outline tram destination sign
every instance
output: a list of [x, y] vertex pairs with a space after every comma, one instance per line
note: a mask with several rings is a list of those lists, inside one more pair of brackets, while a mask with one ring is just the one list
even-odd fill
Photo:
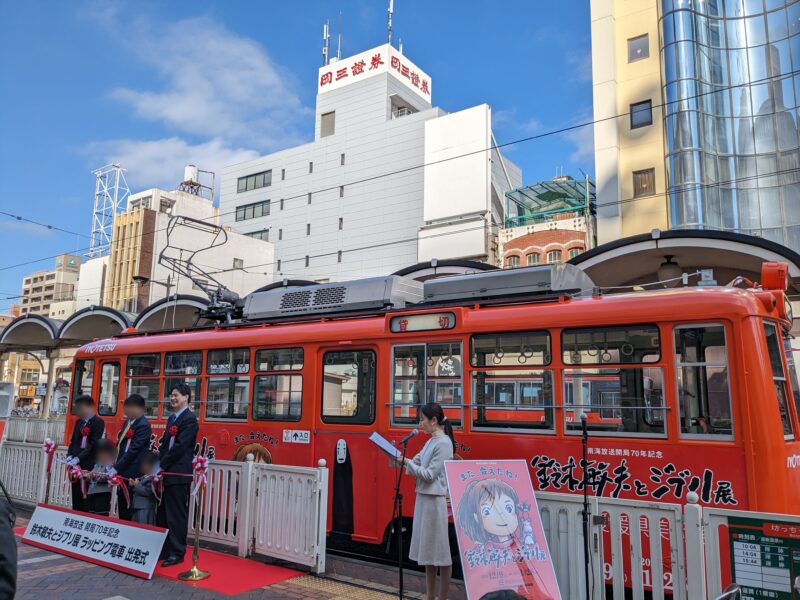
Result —
[[456, 323], [455, 314], [451, 312], [445, 312], [443, 313], [434, 313], [406, 315], [392, 317], [390, 323], [390, 329], [392, 333], [400, 333], [421, 331], [442, 330], [446, 330], [454, 328]]
[[786, 600], [794, 600], [800, 597], [800, 525], [796, 523], [737, 517], [730, 516], [728, 520], [728, 532], [730, 545], [731, 579], [741, 586], [744, 598]]

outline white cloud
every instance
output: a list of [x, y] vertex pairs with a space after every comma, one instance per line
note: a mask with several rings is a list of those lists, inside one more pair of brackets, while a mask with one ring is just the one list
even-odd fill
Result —
[[126, 178], [133, 193], [151, 187], [160, 187], [164, 189], [175, 189], [183, 176], [183, 168], [188, 164], [195, 164], [206, 170], [215, 172], [219, 184], [219, 176], [224, 166], [256, 158], [260, 154], [252, 149], [230, 146], [218, 138], [193, 145], [177, 136], [162, 139], [145, 141], [129, 139], [110, 140], [91, 144], [87, 150], [91, 156], [101, 156], [108, 162], [119, 162], [126, 170]]
[[[588, 124], [569, 131], [564, 134], [566, 139], [574, 145], [574, 149], [570, 156], [570, 160], [577, 165], [588, 165], [593, 171], [594, 161], [594, 128], [592, 124]], [[592, 119], [588, 117], [579, 121], [579, 123], [588, 123]], [[584, 166], [584, 170], [591, 170]]]
[[[263, 46], [251, 39], [240, 36], [207, 17], [191, 18], [163, 25], [141, 16], [128, 18], [119, 11], [108, 11], [100, 7], [93, 17], [99, 25], [118, 32], [125, 28], [124, 36], [116, 35], [139, 61], [152, 68], [161, 84], [147, 89], [120, 87], [109, 91], [110, 98], [129, 106], [137, 118], [163, 125], [165, 132], [164, 138], [139, 140], [132, 138], [93, 142], [86, 149], [94, 161], [119, 162], [128, 170], [128, 182], [138, 187], [163, 186], [172, 187], [179, 181], [185, 164], [196, 164], [202, 169], [215, 171], [219, 175], [224, 166], [306, 141], [309, 136], [311, 110], [303, 106], [298, 94], [295, 78], [271, 58]], [[309, 130], [309, 135], [302, 132], [301, 126]]]
[[[503, 109], [493, 110], [492, 115], [492, 127], [496, 130], [506, 130], [512, 132], [512, 137], [519, 137], [520, 134], [525, 135], [531, 135], [537, 133], [541, 130], [541, 122], [535, 118], [531, 117], [520, 117], [517, 108], [512, 108], [508, 109]], [[502, 142], [504, 140], [497, 140]]]

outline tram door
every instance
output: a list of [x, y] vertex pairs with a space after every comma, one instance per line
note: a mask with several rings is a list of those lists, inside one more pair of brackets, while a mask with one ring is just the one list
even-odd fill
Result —
[[376, 528], [376, 463], [378, 456], [368, 438], [375, 426], [376, 410], [376, 350], [368, 347], [342, 350], [340, 345], [337, 349], [324, 349], [320, 350], [322, 399], [315, 448], [316, 460], [325, 459], [329, 469], [329, 525], [332, 535], [374, 543], [380, 541]]

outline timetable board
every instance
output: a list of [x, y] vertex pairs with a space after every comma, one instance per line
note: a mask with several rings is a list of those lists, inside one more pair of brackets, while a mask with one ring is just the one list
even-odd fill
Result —
[[732, 580], [741, 586], [743, 600], [773, 599], [778, 600], [800, 600], [800, 524], [796, 523], [736, 517], [728, 517], [728, 525], [731, 559]]

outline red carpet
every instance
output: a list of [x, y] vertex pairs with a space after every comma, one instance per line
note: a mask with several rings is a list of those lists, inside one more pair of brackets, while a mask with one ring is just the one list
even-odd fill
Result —
[[[198, 568], [210, 572], [211, 576], [204, 580], [193, 582], [181, 582], [192, 586], [230, 596], [240, 594], [302, 575], [302, 572], [278, 566], [269, 565], [259, 562], [201, 548], [199, 555]], [[192, 565], [191, 555], [193, 551], [188, 547], [185, 561], [180, 565], [176, 565], [168, 568], [156, 567], [153, 575], [179, 581], [178, 574], [190, 569]]]

